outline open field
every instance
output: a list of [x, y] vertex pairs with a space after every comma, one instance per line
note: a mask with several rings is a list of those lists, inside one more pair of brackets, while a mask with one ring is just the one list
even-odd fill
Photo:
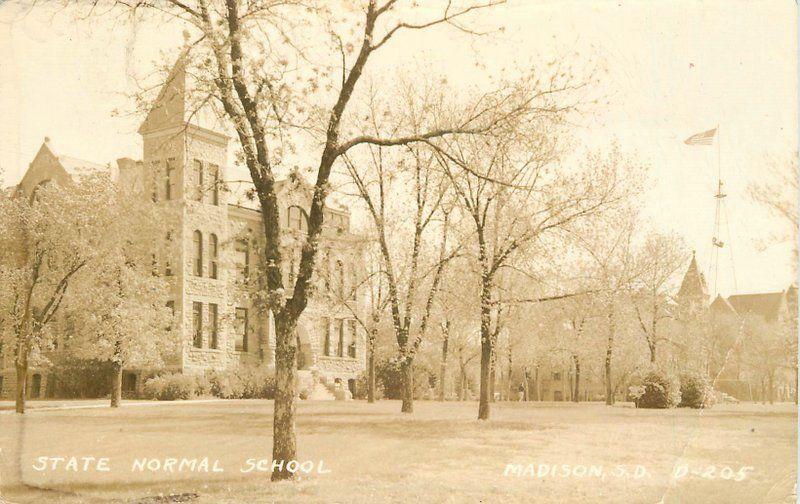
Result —
[[[685, 410], [652, 411], [595, 404], [545, 403], [497, 403], [490, 423], [476, 422], [477, 404], [418, 402], [414, 415], [400, 415], [398, 402], [301, 402], [298, 407], [299, 461], [314, 461], [314, 470], [296, 483], [270, 484], [268, 472], [240, 472], [250, 466], [246, 459], [271, 459], [272, 403], [264, 400], [127, 406], [115, 411], [106, 408], [29, 411], [23, 421], [15, 414], [0, 414], [2, 498], [19, 503], [72, 502], [171, 502], [145, 497], [187, 493], [186, 502], [212, 503], [309, 502], [501, 502], [723, 503], [794, 502], [791, 496], [796, 475], [796, 411], [794, 405], [726, 405], [704, 412]], [[38, 457], [108, 457], [106, 472], [93, 465], [86, 471], [67, 470], [62, 461], [55, 470], [37, 471]], [[187, 463], [182, 471], [131, 471], [135, 460], [145, 458], [199, 459], [193, 472]], [[546, 471], [544, 464], [558, 466], [557, 473], [531, 477], [530, 471]], [[14, 483], [20, 455], [24, 487]], [[208, 472], [200, 471], [203, 457], [209, 460]], [[685, 468], [689, 473], [678, 479], [671, 477]], [[318, 474], [319, 461], [323, 461], [324, 474]]]

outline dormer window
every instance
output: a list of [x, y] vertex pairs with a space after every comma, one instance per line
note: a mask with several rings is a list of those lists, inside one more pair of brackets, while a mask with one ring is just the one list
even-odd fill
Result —
[[287, 214], [287, 224], [288, 228], [301, 231], [307, 231], [307, 215], [304, 209], [298, 206], [289, 206]]

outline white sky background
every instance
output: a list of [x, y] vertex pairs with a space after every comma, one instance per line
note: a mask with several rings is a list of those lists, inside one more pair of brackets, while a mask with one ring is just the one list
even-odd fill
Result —
[[[605, 67], [599, 90], [611, 103], [596, 110], [577, 135], [590, 148], [604, 147], [614, 140], [652, 167], [644, 213], [661, 229], [680, 232], [689, 247], [696, 249], [701, 269], [708, 270], [716, 182], [716, 147], [688, 147], [682, 141], [692, 134], [721, 125], [721, 157], [731, 234], [729, 241], [723, 225], [722, 240], [732, 244], [738, 292], [781, 290], [792, 280], [790, 243], [770, 245], [770, 236], [786, 232], [777, 221], [748, 199], [747, 184], [764, 176], [768, 158], [788, 158], [797, 147], [797, 58], [796, 3], [789, 1], [687, 1], [644, 2], [511, 0], [511, 4], [493, 11], [490, 19], [506, 28], [499, 37], [471, 39], [445, 28], [395, 38], [370, 65], [373, 72], [394, 72], [405, 64], [434, 68], [451, 82], [485, 83], [479, 72], [513, 72], [514, 65], [547, 60], [556, 51], [562, 54], [577, 53], [579, 67], [590, 57]], [[141, 157], [141, 143], [136, 131], [142, 117], [112, 116], [113, 109], [132, 111], [134, 103], [126, 96], [135, 90], [133, 76], [144, 76], [163, 52], [173, 60], [182, 42], [181, 31], [139, 26], [137, 30], [95, 18], [90, 22], [77, 22], [71, 15], [39, 12], [22, 16], [14, 4], [0, 0], [0, 166], [4, 172], [4, 185], [17, 183], [45, 137], [50, 136], [60, 153], [105, 164], [121, 157]], [[720, 260], [720, 292], [733, 293], [730, 247], [726, 246]], [[482, 58], [488, 68], [479, 70], [474, 65], [475, 56]]]

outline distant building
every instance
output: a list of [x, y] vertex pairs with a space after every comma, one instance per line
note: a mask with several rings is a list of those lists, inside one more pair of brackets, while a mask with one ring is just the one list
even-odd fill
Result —
[[[264, 240], [258, 202], [248, 195], [253, 186], [246, 183], [226, 183], [229, 138], [222, 133], [190, 123], [186, 115], [186, 72], [178, 63], [139, 130], [144, 146], [141, 160], [117, 159], [118, 184], [135, 190], [170, 210], [171, 220], [170, 239], [175, 243], [167, 257], [160, 258], [160, 267], [171, 283], [171, 298], [164, 301], [174, 312], [184, 344], [167, 369], [192, 374], [239, 365], [274, 366], [274, 323], [269, 311], [258, 308], [242, 285], [262, 261], [258, 253]], [[365, 294], [356, 278], [361, 264], [360, 239], [350, 231], [350, 211], [328, 202], [315, 279], [318, 291], [298, 321], [297, 334], [300, 389], [313, 387], [318, 380], [353, 388], [358, 374], [365, 368], [365, 339], [354, 318]], [[306, 229], [312, 190], [300, 181], [287, 179], [276, 183], [282, 229], [281, 241], [284, 281], [293, 285]], [[47, 137], [16, 189], [29, 198], [42, 183], [63, 183], [78, 174], [111, 168], [59, 154]], [[34, 398], [57, 394], [48, 369], [32, 369], [29, 378], [28, 396]], [[12, 363], [8, 358], [0, 367], [0, 396], [13, 396], [15, 377]], [[142, 374], [152, 370], [126, 369], [122, 379], [127, 393], [136, 393], [142, 386]]]

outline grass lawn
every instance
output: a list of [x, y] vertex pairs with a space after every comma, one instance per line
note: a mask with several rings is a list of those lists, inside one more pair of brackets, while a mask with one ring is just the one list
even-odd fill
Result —
[[[29, 411], [22, 422], [18, 414], [0, 413], [0, 499], [21, 503], [74, 502], [175, 502], [157, 498], [158, 494], [185, 494], [183, 500], [194, 503], [330, 502], [446, 502], [727, 503], [790, 502], [796, 476], [797, 415], [795, 405], [724, 405], [705, 412], [686, 410], [655, 411], [593, 404], [547, 403], [496, 403], [491, 422], [476, 421], [477, 403], [417, 402], [414, 415], [401, 415], [399, 402], [301, 402], [298, 406], [298, 460], [314, 462], [314, 471], [293, 483], [269, 483], [269, 472], [240, 472], [249, 459], [271, 459], [272, 403], [268, 400], [126, 406], [116, 411], [104, 408]], [[158, 458], [161, 465], [166, 458], [209, 460], [209, 472], [188, 471], [131, 471], [135, 458]], [[109, 470], [67, 471], [64, 461], [54, 470], [36, 471], [37, 457], [106, 457]], [[15, 483], [20, 453], [24, 486]], [[551, 466], [558, 466], [556, 475], [544, 473]], [[214, 460], [224, 472], [212, 472]], [[683, 477], [673, 478], [675, 472], [687, 472]], [[321, 460], [325, 473], [316, 473]]]

